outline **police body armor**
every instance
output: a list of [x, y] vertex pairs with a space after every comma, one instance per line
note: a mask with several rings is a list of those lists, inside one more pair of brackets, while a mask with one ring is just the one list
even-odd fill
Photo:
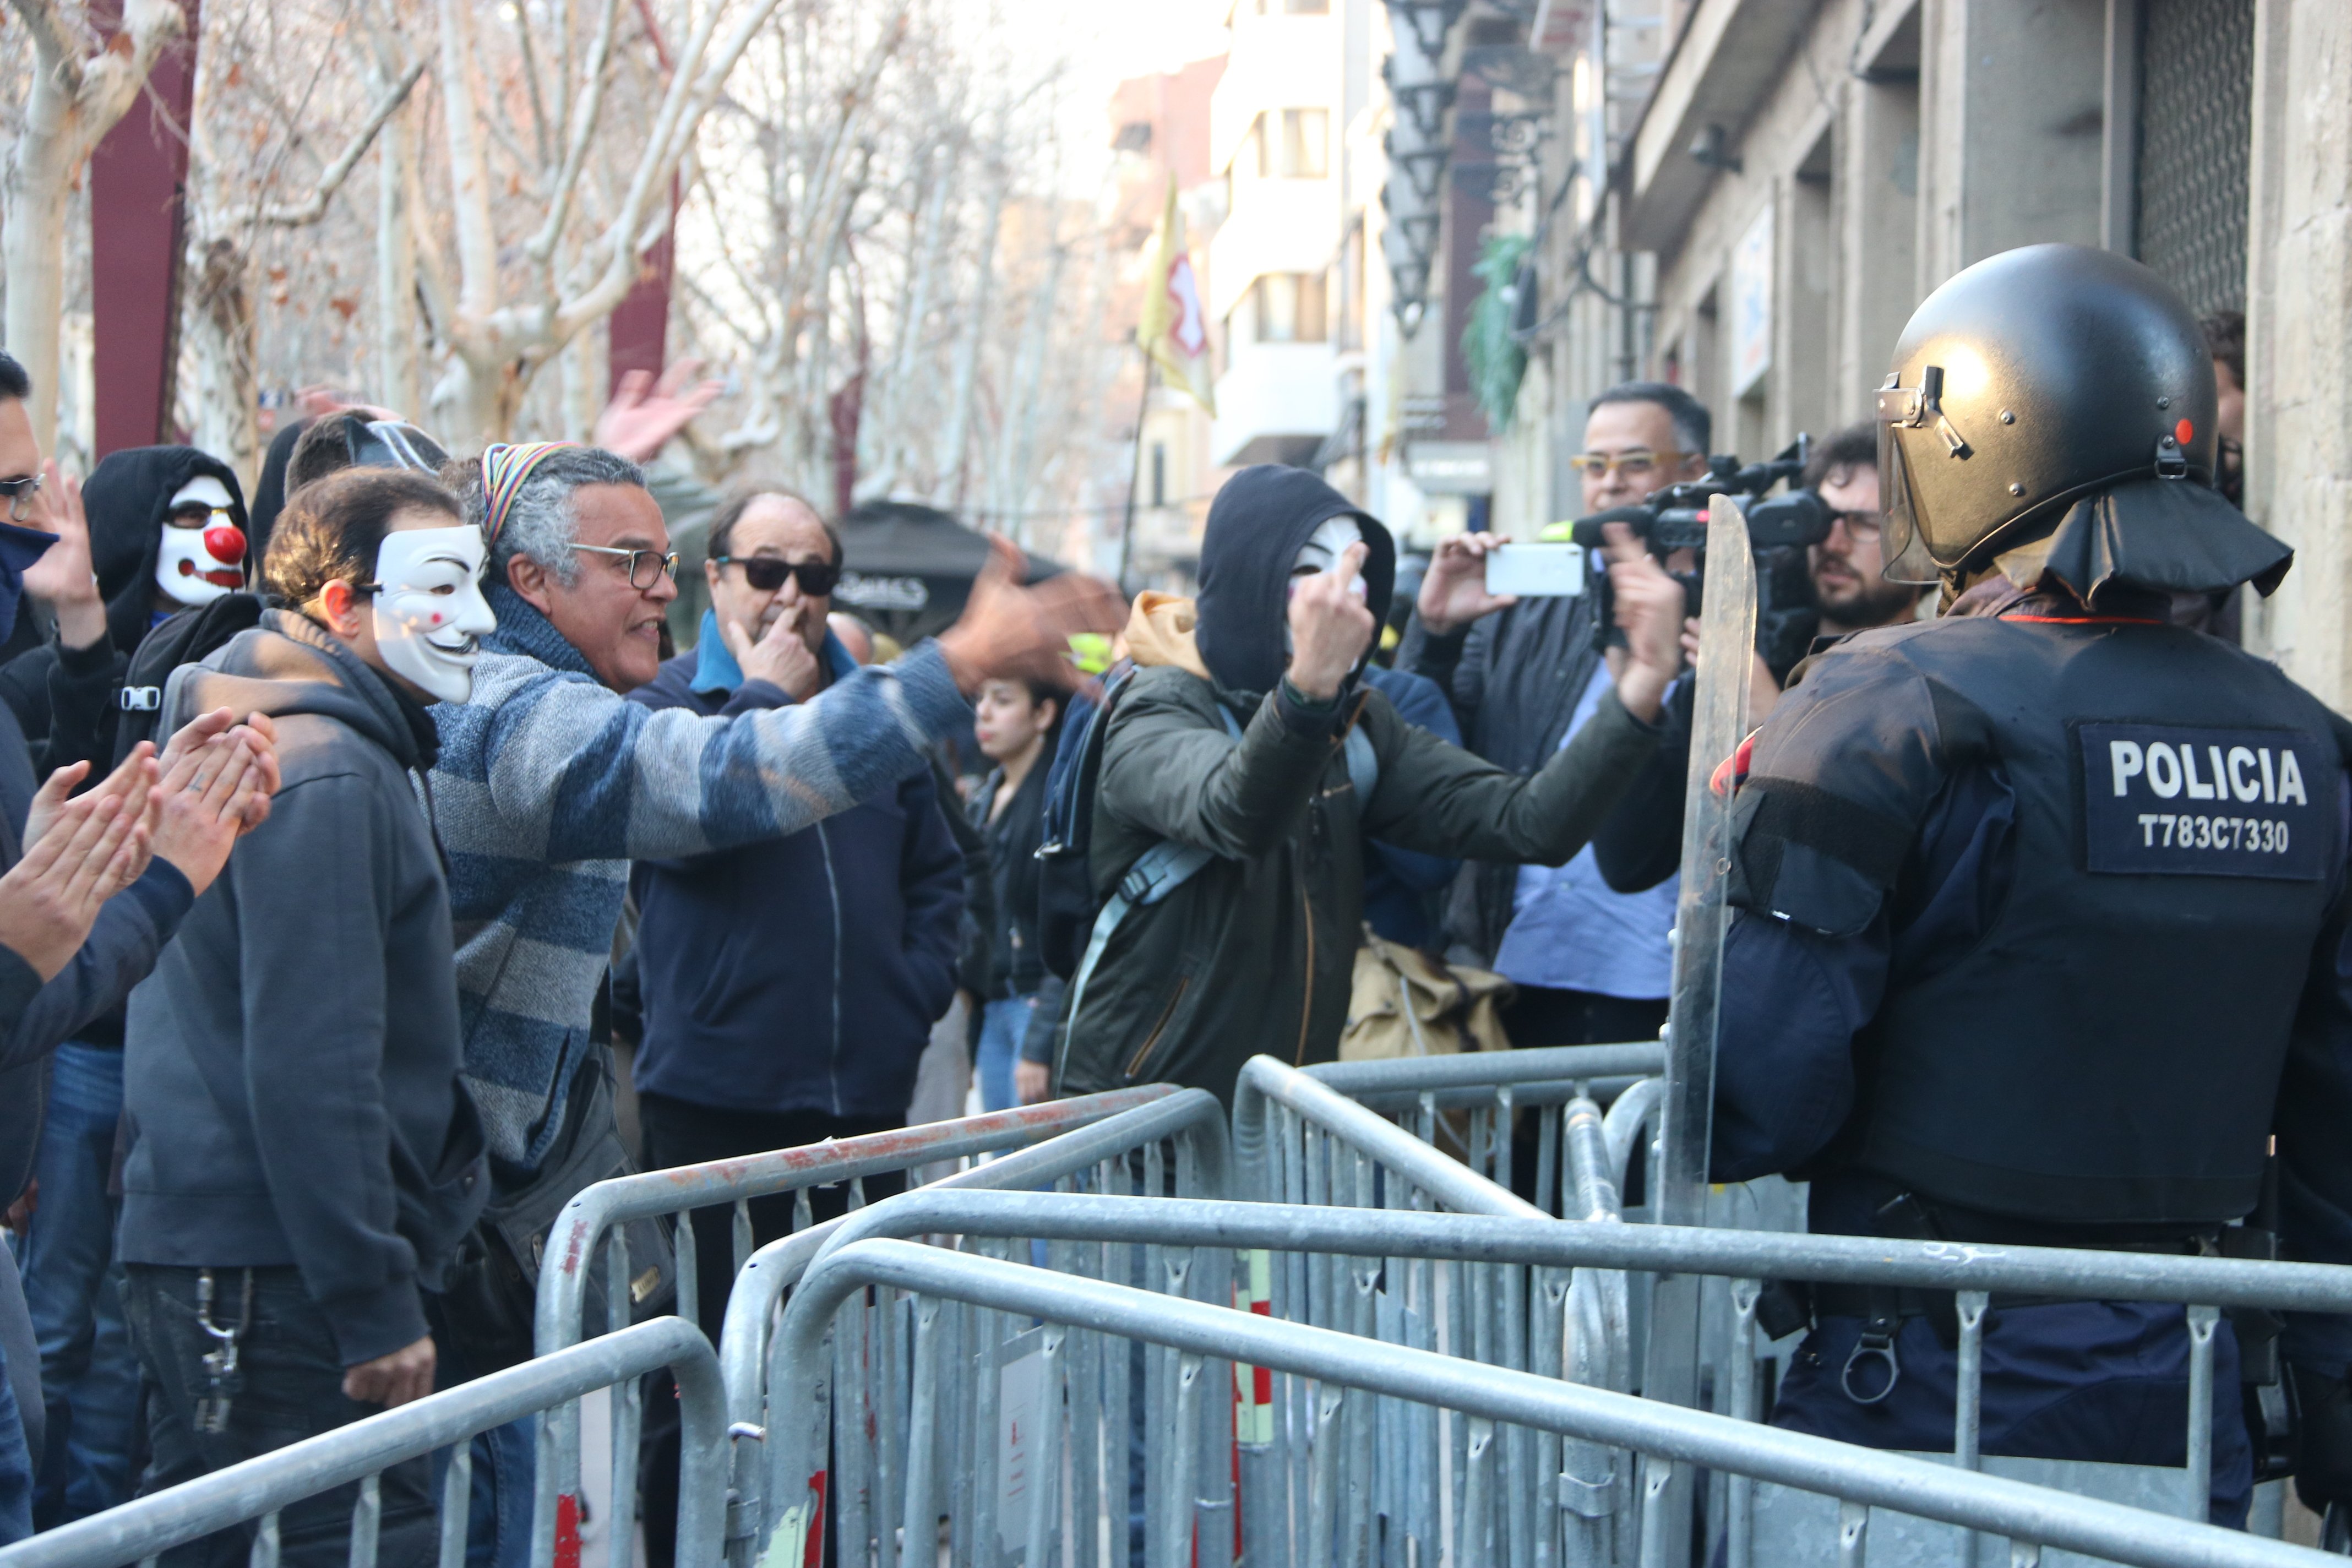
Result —
[[1798, 691], [1811, 699], [1807, 721], [1760, 734], [1738, 805], [1734, 902], [1827, 932], [1856, 933], [1876, 917], [1897, 881], [1947, 782], [1970, 767], [1991, 766], [2012, 792], [2009, 882], [1973, 946], [1944, 954], [1916, 927], [1898, 938], [1888, 993], [1857, 1045], [1861, 1105], [1838, 1145], [1848, 1160], [1932, 1201], [2048, 1224], [2096, 1226], [2235, 1220], [2255, 1207], [2289, 1031], [2337, 880], [2344, 724], [2272, 667], [2198, 633], [2143, 621], [1962, 618], [1864, 633], [1817, 658]]

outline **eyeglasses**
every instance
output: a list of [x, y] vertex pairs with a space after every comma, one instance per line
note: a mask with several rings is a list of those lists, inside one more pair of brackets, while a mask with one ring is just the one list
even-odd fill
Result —
[[832, 563], [815, 560], [797, 562], [765, 556], [741, 557], [712, 557], [713, 563], [721, 567], [732, 564], [742, 566], [747, 585], [759, 592], [780, 591], [788, 577], [796, 577], [803, 594], [812, 597], [823, 597], [832, 593], [841, 575], [840, 568]]
[[202, 528], [216, 525], [235, 527], [237, 523], [235, 515], [228, 509], [200, 501], [182, 502], [172, 510], [166, 520], [167, 525], [186, 528]]
[[43, 486], [43, 475], [32, 474], [0, 480], [0, 494], [8, 498], [8, 516], [11, 522], [23, 523], [30, 517], [36, 498]]
[[572, 550], [611, 557], [621, 563], [631, 586], [641, 591], [652, 587], [663, 576], [675, 577], [678, 556], [675, 552], [665, 552], [648, 549], [633, 550], [573, 543]]
[[1585, 478], [1600, 479], [1614, 470], [1631, 479], [1639, 479], [1651, 476], [1661, 466], [1679, 465], [1691, 455], [1676, 451], [1654, 452], [1643, 448], [1616, 454], [1583, 453], [1573, 455], [1570, 459], [1571, 466]]
[[1859, 544], [1877, 541], [1883, 533], [1883, 516], [1875, 511], [1841, 510], [1832, 513], [1832, 525], [1843, 524], [1850, 539]]

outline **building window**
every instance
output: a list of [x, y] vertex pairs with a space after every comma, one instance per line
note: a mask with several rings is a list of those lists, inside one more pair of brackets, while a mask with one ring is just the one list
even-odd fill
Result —
[[1320, 109], [1297, 109], [1262, 113], [1255, 118], [1234, 159], [1236, 166], [1249, 166], [1259, 177], [1324, 178], [1328, 174], [1328, 111]]
[[1328, 112], [1320, 109], [1295, 109], [1281, 110], [1281, 131], [1279, 175], [1295, 178], [1325, 178], [1328, 174]]
[[1276, 273], [1260, 276], [1253, 289], [1257, 342], [1319, 342], [1327, 340], [1328, 331], [1325, 274]]

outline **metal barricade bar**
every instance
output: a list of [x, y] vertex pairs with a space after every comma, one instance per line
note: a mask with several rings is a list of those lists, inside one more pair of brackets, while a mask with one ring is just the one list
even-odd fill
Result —
[[[1461, 1213], [1541, 1218], [1543, 1212], [1305, 1071], [1260, 1055], [1245, 1063], [1236, 1081], [1233, 1114], [1233, 1147], [1244, 1195], [1263, 1200], [1273, 1196], [1268, 1108], [1283, 1106], [1321, 1133], [1336, 1138], [1411, 1181], [1438, 1202]], [[1388, 1067], [1389, 1063], [1334, 1064], [1334, 1066]], [[1429, 1058], [1427, 1062], [1441, 1065], [1462, 1058]], [[1557, 1068], [1543, 1073], [1543, 1078], [1557, 1078]], [[1424, 1059], [1414, 1058], [1411, 1065], [1424, 1066]]]
[[[2333, 1559], [2315, 1552], [2019, 1482], [1606, 1391], [1511, 1373], [1426, 1352], [902, 1241], [869, 1238], [830, 1254], [803, 1279], [778, 1331], [779, 1387], [811, 1396], [800, 1412], [780, 1411], [776, 1441], [785, 1474], [814, 1475], [830, 1420], [822, 1351], [833, 1313], [854, 1292], [872, 1285], [1170, 1348], [1187, 1358], [1231, 1357], [1337, 1385], [1459, 1412], [1469, 1417], [1474, 1487], [1495, 1488], [1491, 1423], [1542, 1430], [1653, 1458], [1721, 1471], [1838, 1499], [1848, 1506], [1845, 1563], [1865, 1563], [1867, 1510], [1873, 1507], [2006, 1538], [2029, 1554], [2052, 1546], [2138, 1568], [2314, 1568]], [[813, 1498], [803, 1494], [784, 1510], [779, 1550], [794, 1561], [815, 1518]], [[1184, 1531], [1170, 1527], [1154, 1537], [1162, 1568], [1181, 1566]]]
[[[714, 1352], [698, 1328], [677, 1317], [664, 1317], [492, 1374], [45, 1532], [0, 1552], [5, 1568], [119, 1568], [257, 1518], [271, 1539], [278, 1512], [295, 1502], [355, 1481], [363, 1482], [357, 1515], [371, 1516], [376, 1499], [370, 1481], [388, 1467], [458, 1445], [443, 1505], [441, 1562], [465, 1563], [467, 1446], [475, 1435], [667, 1366], [680, 1393], [683, 1437], [677, 1541], [680, 1563], [713, 1563], [722, 1541], [726, 1462], [724, 1396]], [[355, 1524], [355, 1557], [373, 1555], [373, 1519], [362, 1516]]]
[[1665, 1046], [1655, 1040], [1325, 1063], [1299, 1069], [1328, 1087], [1358, 1100], [1372, 1094], [1398, 1093], [1415, 1094], [1430, 1090], [1655, 1076], [1664, 1069]]
[[[766, 1419], [763, 1391], [767, 1328], [780, 1300], [835, 1234], [908, 1199], [978, 1190], [1030, 1188], [1076, 1178], [1108, 1166], [1114, 1181], [1123, 1180], [1128, 1158], [1142, 1152], [1143, 1185], [1156, 1195], [1121, 1201], [1156, 1205], [1155, 1213], [1192, 1206], [1156, 1197], [1164, 1184], [1159, 1147], [1171, 1142], [1177, 1150], [1177, 1189], [1187, 1200], [1222, 1196], [1231, 1185], [1225, 1113], [1217, 1098], [1200, 1089], [1176, 1091], [952, 1177], [796, 1233], [758, 1250], [737, 1276], [721, 1333], [721, 1354], [737, 1393], [730, 1414], [739, 1438], [758, 1439]], [[743, 1563], [761, 1520], [764, 1477], [756, 1449], [740, 1444], [734, 1460], [734, 1501], [728, 1532], [730, 1559]], [[1230, 1298], [1229, 1258], [1216, 1253], [1181, 1278], [1181, 1285], [1220, 1301]], [[885, 1314], [877, 1335], [883, 1355], [901, 1356], [897, 1320]], [[1145, 1260], [1147, 1278], [1164, 1279], [1172, 1266], [1154, 1249]], [[930, 1419], [920, 1406], [909, 1409], [906, 1431], [927, 1434]], [[1123, 1425], [1129, 1411], [1121, 1393], [1102, 1419]], [[914, 1327], [918, 1338], [958, 1332], [958, 1324]], [[879, 1447], [886, 1462], [894, 1452], [897, 1427]], [[877, 1419], [896, 1422], [895, 1405]]]
[[[608, 1331], [627, 1323], [629, 1264], [625, 1233], [615, 1228], [633, 1219], [674, 1215], [679, 1313], [698, 1322], [693, 1209], [734, 1202], [738, 1271], [752, 1253], [748, 1199], [784, 1193], [809, 1189], [964, 1156], [1019, 1148], [1176, 1096], [1173, 1086], [1148, 1086], [733, 1159], [653, 1171], [593, 1184], [572, 1198], [553, 1226], [537, 1284], [535, 1342], [542, 1356], [572, 1342], [579, 1336], [587, 1283], [601, 1245], [608, 1268]], [[549, 1412], [540, 1424], [533, 1523], [534, 1550], [551, 1553], [565, 1499], [578, 1492], [581, 1437], [578, 1406], [569, 1404]], [[617, 1394], [612, 1440], [616, 1467], [635, 1455], [641, 1418], [635, 1388]], [[941, 1184], [967, 1184], [989, 1169], [985, 1166], [945, 1177]]]
[[[926, 1188], [845, 1217], [812, 1268], [861, 1239], [939, 1235], [1128, 1244], [1148, 1237], [1162, 1246], [1534, 1266], [1541, 1280], [1575, 1268], [1579, 1280], [1622, 1279], [1622, 1267], [1669, 1265], [1692, 1273], [1737, 1272], [1772, 1239], [1747, 1231], [1630, 1228], [1612, 1222], [1559, 1222], [1349, 1208], [1024, 1193], [951, 1193]], [[1803, 1237], [1826, 1244], [1807, 1268], [1780, 1272], [1885, 1285], [1938, 1286], [1951, 1281], [1956, 1262], [1979, 1301], [1989, 1289], [2052, 1285], [2105, 1299], [2165, 1299], [2227, 1290], [2210, 1276], [2168, 1289], [2142, 1266], [2168, 1263], [2158, 1275], [2210, 1274], [2217, 1264], [2246, 1292], [2244, 1302], [2352, 1307], [2352, 1270], [2326, 1266], [2025, 1249], [1997, 1253], [1923, 1242], [1877, 1242], [1864, 1237]], [[761, 1437], [779, 1416], [761, 1397], [779, 1373], [736, 1348], [754, 1342], [741, 1325], [730, 1324], [727, 1366], [730, 1415], [739, 1439]], [[1612, 1478], [1605, 1454], [1546, 1448], [1537, 1473], [1563, 1475], [1563, 1504], [1599, 1531], [1619, 1505], [1594, 1496], [1584, 1509], [1570, 1507], [1570, 1487], [1605, 1488]], [[1573, 1130], [1580, 1172], [1604, 1214], [1610, 1209], [1597, 1110], [1587, 1102]], [[1300, 1446], [1280, 1426], [1243, 1451], [1253, 1496], [1268, 1497], [1280, 1487], [1280, 1458], [1261, 1458], [1268, 1443], [1285, 1451]], [[1630, 1369], [1620, 1348], [1598, 1370], [1588, 1361], [1568, 1368], [1571, 1383], [1622, 1389]], [[1531, 1520], [1522, 1535], [1530, 1560], [1549, 1559], [1550, 1531]], [[1278, 1495], [1243, 1517], [1252, 1531], [1288, 1512]], [[1622, 1299], [1603, 1289], [1589, 1309], [1622, 1322]], [[1754, 1420], [1752, 1385], [1732, 1392], [1739, 1418]], [[1327, 1468], [1341, 1447], [1327, 1435], [1317, 1441], [1318, 1468]], [[1341, 1416], [1370, 1423], [1327, 1402], [1318, 1411], [1318, 1428]], [[1732, 1255], [1696, 1268], [1693, 1254], [1727, 1244]], [[1963, 1468], [1975, 1468], [1966, 1425], [1955, 1441]], [[1350, 1494], [1349, 1520], [1369, 1519], [1363, 1497]], [[1256, 1561], [1286, 1558], [1279, 1542], [1266, 1542]], [[1368, 1322], [1328, 1324], [1373, 1339]], [[754, 1532], [771, 1521], [746, 1516], [738, 1528]], [[739, 1451], [738, 1477], [757, 1468]], [[1752, 1313], [1752, 1284], [1740, 1296]], [[1474, 1517], [1483, 1500], [1465, 1498]]]
[[[656, 1170], [593, 1184], [571, 1199], [553, 1226], [538, 1281], [535, 1353], [546, 1354], [577, 1339], [587, 1285], [598, 1245], [613, 1226], [633, 1219], [685, 1215], [696, 1209], [835, 1184], [955, 1158], [1021, 1147], [1174, 1094], [1173, 1086], [1151, 1085], [721, 1161]], [[697, 1321], [690, 1226], [678, 1232], [680, 1315]]]

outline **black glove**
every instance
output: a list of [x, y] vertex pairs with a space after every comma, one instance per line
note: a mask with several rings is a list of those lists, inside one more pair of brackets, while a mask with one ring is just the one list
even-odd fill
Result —
[[2343, 1374], [2327, 1373], [2290, 1362], [2285, 1370], [2297, 1406], [2296, 1432], [2294, 1445], [2296, 1491], [2303, 1503], [2315, 1512], [2325, 1512], [2330, 1504], [2352, 1504], [2352, 1385]]

